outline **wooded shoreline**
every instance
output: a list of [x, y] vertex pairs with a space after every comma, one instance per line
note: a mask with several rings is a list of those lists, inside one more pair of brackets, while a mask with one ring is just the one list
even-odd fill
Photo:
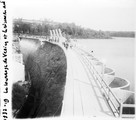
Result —
[[133, 31], [110, 31], [94, 30], [89, 28], [85, 28], [77, 25], [74, 23], [60, 23], [52, 21], [46, 20], [42, 21], [34, 20], [16, 19], [14, 19], [13, 22], [13, 33], [23, 34], [36, 35], [45, 36], [49, 36], [50, 34], [50, 32], [49, 31], [53, 29], [61, 29], [62, 31], [62, 35], [67, 38], [85, 39], [111, 39], [113, 37], [130, 37], [134, 38], [135, 36], [135, 32]]

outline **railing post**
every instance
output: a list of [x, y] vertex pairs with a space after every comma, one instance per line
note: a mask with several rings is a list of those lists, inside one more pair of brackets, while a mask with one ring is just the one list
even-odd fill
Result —
[[122, 111], [123, 107], [123, 104], [121, 102], [120, 105], [119, 110], [120, 108], [119, 112], [120, 111], [119, 117], [122, 117], [122, 113], [123, 109]]
[[[108, 89], [108, 102], [110, 98], [110, 89]], [[107, 88], [106, 87], [106, 89], [107, 89]]]
[[[101, 85], [102, 83], [102, 82], [104, 79], [105, 68], [105, 64], [103, 62], [102, 65], [102, 74]], [[102, 85], [101, 86], [102, 88]]]

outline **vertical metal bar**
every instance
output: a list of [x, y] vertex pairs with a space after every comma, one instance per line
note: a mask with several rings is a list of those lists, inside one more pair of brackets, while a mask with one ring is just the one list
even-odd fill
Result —
[[110, 90], [108, 88], [108, 102], [110, 99]]
[[119, 110], [120, 112], [119, 117], [122, 117], [123, 105], [124, 104], [120, 103]]

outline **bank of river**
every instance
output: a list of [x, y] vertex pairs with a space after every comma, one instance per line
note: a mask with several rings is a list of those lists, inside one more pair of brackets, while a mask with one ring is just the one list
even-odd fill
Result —
[[109, 67], [113, 68], [115, 71], [116, 76], [118, 76], [126, 79], [130, 81], [131, 85], [130, 90], [134, 91], [135, 84], [134, 83], [134, 51], [135, 39], [133, 38], [116, 38], [112, 39], [81, 39], [77, 40], [86, 50], [86, 48], [91, 52], [93, 49], [93, 54], [99, 58], [100, 59], [102, 59], [106, 61], [106, 65]]

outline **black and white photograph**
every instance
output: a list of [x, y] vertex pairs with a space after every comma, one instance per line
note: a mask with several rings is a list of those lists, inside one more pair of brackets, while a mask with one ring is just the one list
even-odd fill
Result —
[[135, 58], [135, 37], [136, 27], [135, 10], [136, 0], [10, 0], [0, 0], [0, 69], [0, 116], [2, 120], [15, 119], [74, 119], [78, 120], [99, 119], [105, 120], [112, 119], [135, 119]]

